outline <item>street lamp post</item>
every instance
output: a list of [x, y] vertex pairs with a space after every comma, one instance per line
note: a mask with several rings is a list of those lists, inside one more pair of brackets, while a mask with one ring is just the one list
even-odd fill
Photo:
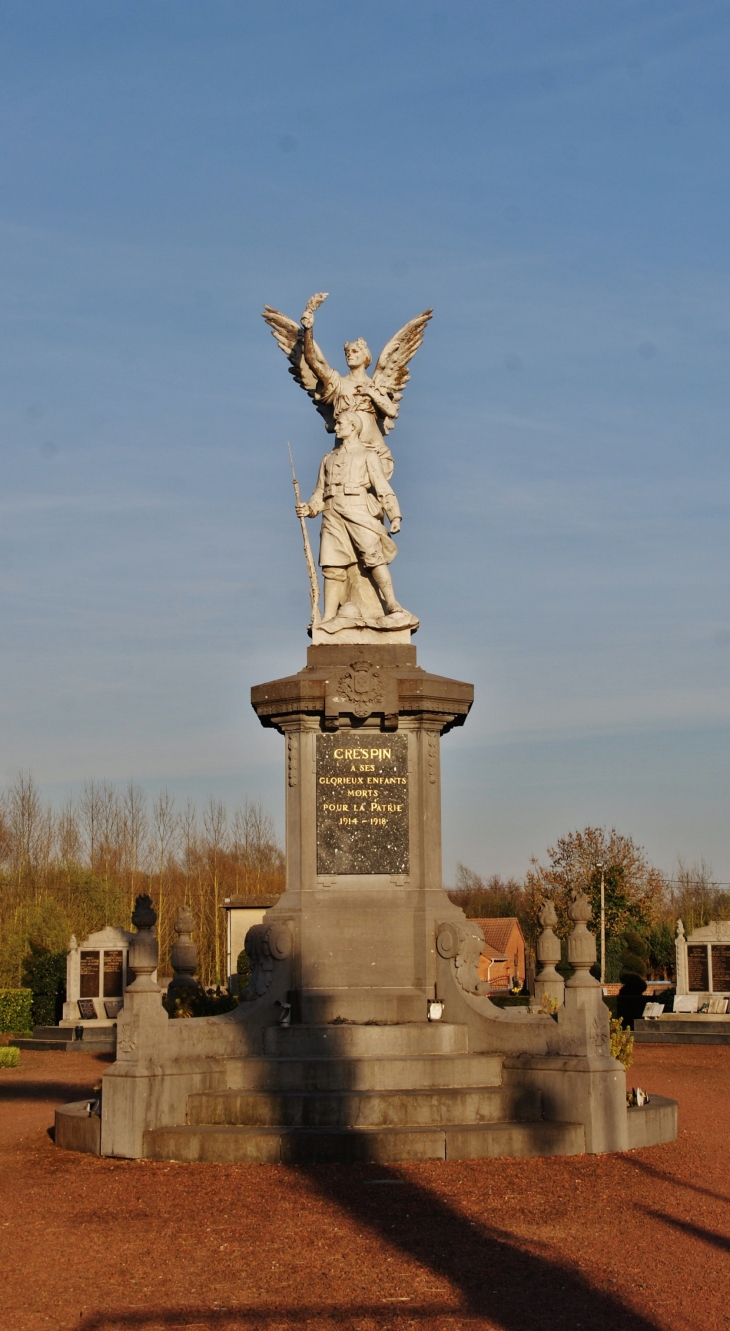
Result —
[[605, 987], [605, 951], [606, 947], [605, 936], [605, 867], [603, 862], [598, 862], [597, 867], [601, 873], [600, 898], [600, 924], [601, 946], [601, 964], [600, 969], [601, 973], [600, 980], [601, 985]]

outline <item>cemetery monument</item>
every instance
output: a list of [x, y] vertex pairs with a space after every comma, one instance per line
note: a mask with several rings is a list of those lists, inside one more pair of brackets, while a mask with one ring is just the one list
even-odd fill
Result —
[[[441, 738], [466, 722], [474, 696], [470, 683], [433, 674], [418, 664], [412, 639], [419, 618], [398, 601], [391, 570], [407, 495], [397, 495], [390, 440], [413, 357], [423, 341], [431, 310], [408, 322], [386, 345], [370, 377], [371, 353], [361, 336], [345, 344], [346, 374], [331, 368], [313, 336], [314, 315], [326, 296], [312, 296], [299, 323], [266, 306], [264, 314], [297, 382], [313, 401], [333, 444], [321, 462], [310, 500], [297, 500], [312, 591], [307, 660], [296, 673], [253, 687], [252, 703], [261, 724], [282, 736], [286, 808], [286, 891], [246, 937], [252, 979], [236, 1010], [220, 1017], [168, 1020], [154, 976], [157, 957], [153, 909], [139, 913], [129, 961], [134, 973], [118, 1023], [117, 1060], [103, 1078], [100, 1148], [105, 1155], [185, 1160], [265, 1161], [445, 1159], [616, 1151], [674, 1137], [677, 1107], [668, 1100], [627, 1112], [625, 1072], [609, 1052], [609, 1013], [590, 969], [596, 954], [589, 901], [578, 892], [573, 903], [569, 954], [574, 973], [565, 984], [555, 968], [551, 912], [544, 913], [542, 1007], [500, 1009], [489, 1000], [477, 970], [484, 937], [443, 891], [441, 875]], [[307, 530], [321, 514], [322, 601]]]

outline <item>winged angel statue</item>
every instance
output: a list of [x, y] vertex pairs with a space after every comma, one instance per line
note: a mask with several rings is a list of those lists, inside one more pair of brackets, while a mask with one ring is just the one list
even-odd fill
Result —
[[[373, 358], [363, 337], [343, 345], [349, 373], [343, 376], [331, 368], [313, 337], [314, 314], [328, 294], [319, 292], [308, 300], [300, 324], [266, 305], [262, 314], [277, 342], [290, 361], [290, 373], [313, 400], [328, 432], [336, 435], [335, 449], [322, 459], [317, 485], [309, 502], [296, 507], [300, 519], [322, 515], [319, 559], [324, 578], [324, 611], [320, 627], [332, 635], [344, 628], [358, 627], [382, 630], [407, 629], [414, 631], [419, 621], [397, 602], [388, 566], [398, 551], [391, 535], [400, 529], [401, 515], [398, 502], [390, 484], [395, 462], [385, 440], [395, 425], [403, 392], [409, 378], [408, 363], [420, 346], [432, 311], [428, 309], [408, 323], [384, 346], [371, 378], [366, 372]], [[387, 514], [390, 532], [383, 521]]]

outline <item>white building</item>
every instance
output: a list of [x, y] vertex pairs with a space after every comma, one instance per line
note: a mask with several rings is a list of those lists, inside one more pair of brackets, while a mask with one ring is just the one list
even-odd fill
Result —
[[276, 905], [280, 895], [266, 896], [235, 896], [226, 898], [222, 907], [227, 913], [227, 955], [226, 970], [229, 993], [237, 993], [237, 962], [239, 954], [244, 949], [245, 935], [251, 927], [262, 922], [266, 911]]

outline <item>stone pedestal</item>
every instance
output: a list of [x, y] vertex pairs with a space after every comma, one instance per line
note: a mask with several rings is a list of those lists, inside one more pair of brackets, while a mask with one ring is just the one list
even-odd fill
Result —
[[478, 925], [448, 899], [441, 885], [439, 749], [442, 734], [465, 720], [472, 702], [471, 685], [423, 672], [410, 643], [313, 644], [302, 672], [255, 688], [251, 699], [262, 724], [276, 728], [285, 738], [287, 874], [286, 893], [245, 936], [252, 978], [235, 1011], [213, 1018], [167, 1020], [152, 976], [157, 954], [148, 911], [137, 912], [133, 963], [139, 977], [128, 991], [115, 1065], [103, 1077], [101, 1153], [178, 1160], [285, 1162], [453, 1159], [625, 1149], [628, 1143], [624, 1069], [608, 1055], [608, 1012], [589, 972], [593, 942], [585, 927], [591, 909], [581, 896], [570, 909], [575, 926], [568, 948], [576, 972], [555, 1015], [522, 1008], [501, 1010], [491, 1003], [477, 968], [484, 940]]
[[415, 646], [384, 643], [317, 645], [308, 648], [307, 667], [295, 675], [253, 688], [251, 701], [263, 725], [276, 728], [286, 739], [286, 799], [287, 884], [284, 896], [265, 919], [287, 921], [295, 935], [294, 972], [296, 1018], [306, 1023], [345, 1021], [413, 1022], [427, 1020], [427, 1000], [435, 998], [435, 923], [464, 915], [446, 897], [441, 884], [440, 799], [440, 740], [443, 733], [464, 722], [473, 701], [472, 685], [427, 673], [417, 665]]

